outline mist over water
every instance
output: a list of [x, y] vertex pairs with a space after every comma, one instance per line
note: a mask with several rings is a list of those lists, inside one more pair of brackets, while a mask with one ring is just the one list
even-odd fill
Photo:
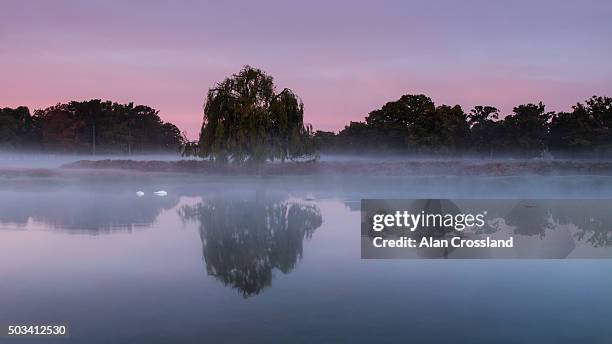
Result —
[[[369, 340], [383, 342], [412, 341], [421, 342], [459, 341], [511, 343], [522, 342], [602, 342], [612, 334], [606, 320], [611, 317], [612, 260], [360, 260], [360, 200], [364, 198], [407, 199], [420, 198], [517, 200], [496, 213], [518, 235], [539, 245], [564, 245], [554, 258], [570, 257], [596, 245], [610, 246], [609, 232], [599, 232], [584, 215], [606, 225], [612, 223], [609, 215], [594, 205], [612, 198], [612, 176], [588, 174], [481, 176], [433, 173], [416, 175], [344, 173], [245, 176], [225, 176], [107, 170], [86, 171], [58, 168], [65, 164], [85, 157], [63, 156], [22, 157], [0, 158], [0, 170], [19, 170], [0, 177], [0, 323], [54, 321], [69, 324], [72, 335], [68, 342], [104, 343], [227, 342], [314, 341]], [[568, 199], [595, 199], [591, 212], [573, 214], [565, 209], [555, 216], [564, 216], [565, 221], [549, 229], [547, 213], [536, 218], [542, 223], [525, 223], [525, 208], [517, 207], [522, 199]], [[398, 157], [367, 158], [323, 156], [322, 162], [366, 161], [377, 166]], [[50, 170], [47, 174], [20, 173], [37, 167]], [[129, 159], [170, 160], [177, 158], [143, 156]], [[163, 189], [167, 196], [153, 194]]]
[[0, 151], [0, 168], [58, 168], [66, 164], [80, 160], [94, 160], [117, 159], [127, 159], [141, 161], [155, 160], [156, 161], [174, 161], [182, 158], [176, 154], [136, 154], [132, 155], [102, 154], [93, 155], [89, 154], [51, 154], [27, 152], [17, 153], [13, 151]]

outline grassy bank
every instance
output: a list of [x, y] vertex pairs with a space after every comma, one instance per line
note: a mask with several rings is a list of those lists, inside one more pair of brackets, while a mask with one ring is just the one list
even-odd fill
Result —
[[199, 160], [158, 161], [114, 160], [82, 160], [61, 166], [66, 169], [127, 170], [146, 172], [185, 173], [220, 175], [238, 175], [261, 174], [271, 175], [330, 174], [409, 176], [451, 175], [468, 176], [501, 176], [524, 175], [612, 175], [612, 161], [566, 160], [493, 160], [465, 159], [420, 159], [416, 160], [364, 161], [357, 160], [349, 161], [290, 162], [259, 165], [218, 165], [209, 161]]

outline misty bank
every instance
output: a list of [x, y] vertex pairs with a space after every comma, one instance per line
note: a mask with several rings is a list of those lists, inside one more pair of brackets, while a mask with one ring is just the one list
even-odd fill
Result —
[[183, 173], [209, 175], [320, 175], [331, 174], [381, 176], [430, 176], [434, 175], [445, 176], [498, 176], [531, 175], [595, 175], [612, 176], [612, 161], [578, 160], [552, 160], [530, 159], [522, 160], [442, 159], [370, 160], [317, 161], [299, 162], [273, 163], [258, 165], [219, 165], [207, 160], [149, 161], [125, 160], [109, 160], [82, 160], [63, 165], [62, 169], [97, 170], [119, 170], [158, 173]]

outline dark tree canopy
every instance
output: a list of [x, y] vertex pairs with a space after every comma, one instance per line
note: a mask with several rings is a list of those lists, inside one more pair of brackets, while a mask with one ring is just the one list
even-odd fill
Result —
[[4, 146], [10, 145], [15, 148], [36, 148], [44, 151], [74, 153], [114, 153], [175, 152], [183, 144], [183, 138], [178, 128], [170, 123], [164, 123], [160, 118], [157, 110], [144, 105], [122, 104], [96, 99], [92, 100], [59, 104], [35, 112], [31, 117], [27, 108], [3, 109], [0, 115], [0, 136]]
[[380, 109], [370, 112], [363, 122], [353, 122], [338, 134], [335, 140], [328, 136], [322, 142], [321, 131], [316, 138], [317, 142], [322, 145], [326, 142], [331, 142], [340, 150], [348, 150], [356, 148], [362, 151], [366, 149], [402, 152], [449, 152], [463, 150], [468, 148], [470, 131], [466, 116], [460, 106], [449, 106], [443, 105], [436, 107], [433, 101], [425, 95], [404, 95], [399, 100], [387, 103]]
[[314, 151], [311, 129], [303, 124], [303, 102], [290, 90], [285, 88], [280, 93], [276, 93], [272, 77], [257, 69], [245, 66], [240, 72], [217, 84], [215, 88], [209, 90], [204, 109], [204, 119], [199, 140], [199, 155], [205, 157], [211, 157], [216, 161], [225, 162], [229, 160], [237, 163], [252, 162], [258, 163], [277, 159], [281, 160], [298, 158], [312, 155]]
[[38, 139], [38, 131], [36, 125], [37, 124], [32, 117], [28, 108], [23, 106], [21, 106], [14, 109], [10, 108], [0, 108], [0, 149], [13, 149], [36, 148], [35, 146]]
[[[365, 148], [375, 147], [382, 150], [393, 149], [401, 137], [397, 133], [395, 137], [393, 134], [389, 134], [385, 140], [384, 135], [384, 130], [381, 128], [372, 126], [362, 122], [352, 122], [347, 126], [336, 136], [337, 140], [331, 140], [329, 136], [327, 137], [327, 141], [333, 144], [330, 146], [341, 150], [354, 151], [359, 151]], [[321, 148], [325, 149], [326, 148], [321, 141]], [[319, 142], [318, 135], [315, 139]]]
[[488, 145], [497, 153], [508, 154], [515, 156], [526, 157], [532, 157], [541, 156], [546, 149], [546, 143], [548, 132], [548, 127], [552, 112], [545, 112], [545, 105], [541, 103], [534, 104], [519, 105], [513, 109], [513, 114], [507, 116], [495, 125], [488, 127], [493, 131], [486, 135], [490, 140]]
[[422, 139], [426, 141], [428, 138], [421, 138], [420, 134], [428, 134], [426, 127], [431, 124], [427, 117], [433, 116], [435, 112], [435, 106], [432, 100], [424, 95], [404, 95], [397, 101], [387, 103], [380, 109], [372, 111], [366, 119], [366, 124], [377, 131], [386, 135], [386, 140], [391, 147], [396, 146], [407, 146]]
[[363, 122], [352, 122], [338, 133], [318, 131], [315, 135], [315, 141], [323, 152], [375, 152], [464, 154], [479, 154], [494, 157], [538, 157], [550, 153], [555, 156], [579, 153], [588, 157], [597, 157], [608, 156], [612, 153], [612, 98], [595, 96], [573, 107], [571, 112], [563, 112], [559, 113], [547, 112], [543, 103], [520, 105], [514, 108], [512, 113], [502, 118], [498, 109], [491, 106], [475, 106], [467, 116], [459, 106], [437, 105], [426, 95], [404, 95], [399, 100], [386, 103], [382, 108], [370, 112]]
[[572, 107], [572, 112], [561, 112], [553, 116], [550, 125], [550, 132], [548, 144], [551, 151], [558, 154], [569, 153], [594, 154], [608, 154], [612, 152], [612, 98], [594, 96], [585, 102], [585, 104], [579, 103]]
[[471, 144], [474, 150], [478, 153], [491, 155], [495, 151], [499, 151], [501, 147], [496, 143], [496, 139], [501, 135], [501, 122], [497, 121], [499, 117], [499, 111], [497, 108], [490, 106], [475, 106], [470, 112], [468, 116], [468, 121], [470, 128]]
[[339, 132], [318, 131], [313, 135], [311, 127], [303, 122], [304, 106], [298, 96], [286, 88], [277, 94], [272, 77], [257, 69], [246, 66], [237, 74], [233, 75], [209, 90], [204, 109], [204, 119], [198, 141], [188, 143], [177, 127], [160, 119], [157, 110], [144, 105], [120, 104], [108, 101], [93, 100], [60, 104], [30, 113], [28, 107], [0, 108], [0, 150], [24, 149], [51, 152], [84, 153], [134, 153], [179, 151], [184, 156], [208, 157], [218, 162], [259, 163], [267, 161], [317, 157], [317, 151], [362, 153], [369, 152], [456, 154], [478, 154], [493, 157], [539, 157], [548, 154], [558, 157], [566, 155], [590, 157], [609, 157], [612, 153], [612, 97], [594, 96], [576, 105], [568, 112], [547, 112], [543, 103], [518, 105], [512, 113], [504, 116], [494, 106], [475, 106], [467, 115], [459, 105], [437, 105], [426, 95], [404, 95], [369, 113], [362, 122], [352, 122]]
[[418, 116], [410, 129], [410, 144], [420, 151], [448, 152], [449, 151], [462, 151], [466, 149], [468, 145], [469, 133], [469, 127], [466, 120], [466, 116], [461, 107], [458, 105], [452, 106], [442, 105], [435, 108], [433, 112], [429, 113], [425, 113]]

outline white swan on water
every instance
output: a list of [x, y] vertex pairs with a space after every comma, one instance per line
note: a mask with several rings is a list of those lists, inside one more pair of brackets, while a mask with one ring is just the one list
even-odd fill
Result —
[[167, 191], [162, 190], [154, 192], [155, 195], [162, 197], [167, 195], [169, 193], [165, 192]]
[[144, 196], [145, 193], [142, 191], [137, 191], [136, 194], [139, 198], [140, 197]]

